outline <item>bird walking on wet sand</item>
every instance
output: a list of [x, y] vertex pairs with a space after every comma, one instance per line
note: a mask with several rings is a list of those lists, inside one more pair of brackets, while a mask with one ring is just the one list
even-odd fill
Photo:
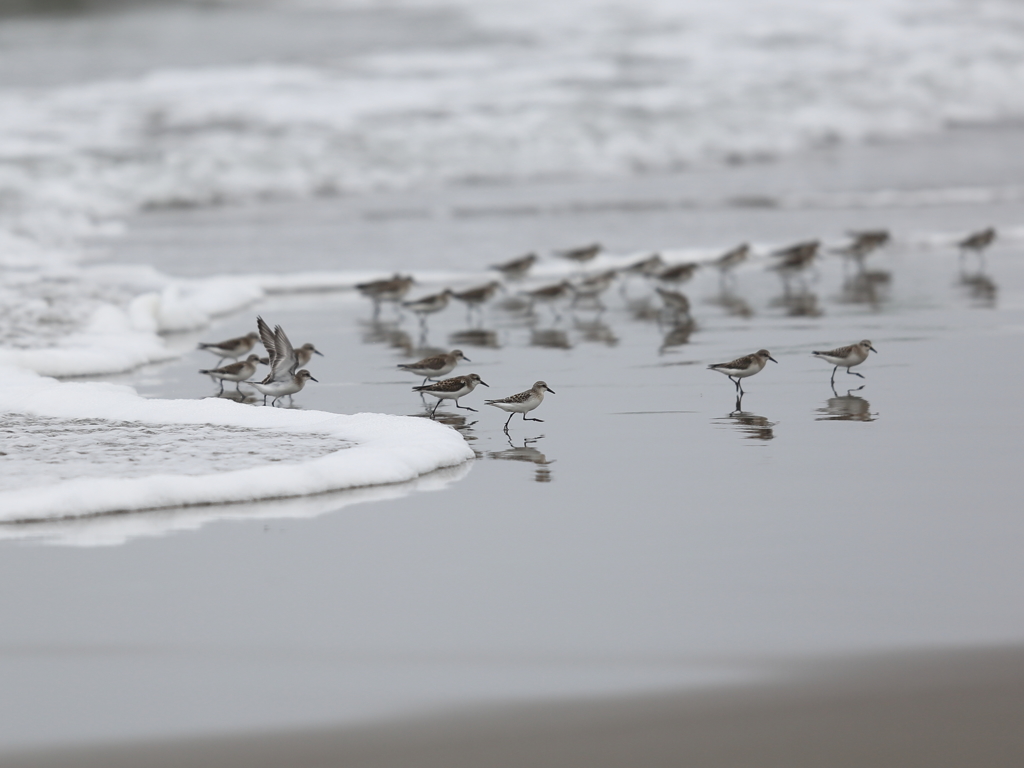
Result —
[[396, 273], [390, 278], [357, 284], [355, 288], [363, 295], [371, 299], [374, 304], [374, 318], [378, 315], [381, 302], [397, 303], [401, 301], [415, 282], [413, 276], [406, 276]]
[[870, 340], [863, 340], [857, 343], [828, 351], [812, 351], [813, 355], [835, 365], [830, 382], [834, 387], [834, 377], [838, 367], [845, 367], [848, 374], [854, 375], [864, 379], [863, 375], [857, 372], [852, 372], [851, 368], [864, 362], [872, 351], [877, 353]]
[[654, 253], [650, 255], [632, 263], [622, 269], [623, 273], [629, 275], [640, 275], [646, 277], [652, 277], [665, 268], [666, 264], [659, 253]]
[[798, 243], [773, 252], [771, 256], [776, 257], [780, 260], [770, 268], [784, 272], [801, 270], [810, 265], [817, 256], [821, 241], [815, 240]]
[[397, 368], [424, 377], [423, 384], [432, 379], [438, 379], [452, 371], [460, 360], [471, 362], [460, 349], [455, 349], [448, 353], [429, 357], [410, 364], [399, 364]]
[[485, 400], [485, 404], [493, 406], [510, 413], [509, 417], [504, 426], [504, 430], [507, 434], [509, 424], [515, 413], [521, 413], [524, 420], [543, 422], [543, 420], [535, 418], [529, 418], [525, 415], [539, 406], [543, 402], [545, 392], [556, 393], [543, 381], [537, 381], [531, 389], [505, 398]]
[[537, 261], [539, 257], [534, 253], [529, 253], [525, 255], [499, 264], [491, 265], [491, 268], [500, 272], [506, 279], [515, 280], [524, 277]]
[[492, 298], [498, 290], [503, 290], [502, 284], [498, 281], [491, 281], [491, 282], [460, 291], [456, 291], [452, 292], [451, 296], [467, 305], [467, 321], [470, 317], [470, 313], [475, 309], [479, 309]]
[[432, 419], [442, 400], [447, 399], [453, 399], [457, 408], [477, 412], [474, 408], [460, 406], [458, 400], [462, 397], [472, 392], [478, 384], [489, 386], [476, 373], [454, 377], [432, 384], [413, 387], [413, 390], [439, 398], [430, 414]]
[[582, 266], [584, 264], [594, 259], [602, 250], [602, 246], [598, 243], [594, 243], [589, 245], [580, 247], [555, 251], [555, 254], [570, 261], [572, 261]]
[[864, 259], [873, 252], [887, 244], [890, 239], [890, 233], [886, 230], [867, 230], [851, 231], [847, 233], [852, 240], [844, 246], [832, 249], [833, 252], [848, 259], [852, 259], [857, 265], [863, 269]]
[[726, 252], [713, 261], [714, 266], [718, 268], [723, 275], [729, 272], [748, 258], [750, 251], [750, 247], [748, 243], [743, 243]]
[[978, 254], [982, 264], [984, 264], [984, 252], [992, 243], [996, 237], [996, 231], [992, 226], [985, 229], [971, 234], [957, 243], [960, 250], [961, 264], [968, 251], [973, 251]]
[[226, 359], [236, 359], [250, 352], [260, 337], [256, 332], [251, 332], [246, 335], [214, 343], [199, 343], [198, 348], [211, 352], [219, 356], [218, 364]]
[[571, 283], [567, 281], [563, 281], [559, 283], [544, 286], [525, 292], [530, 302], [530, 308], [531, 312], [536, 302], [545, 303], [551, 306], [556, 315], [559, 313], [553, 307], [554, 303], [567, 295], [572, 291], [573, 287]]
[[689, 281], [693, 276], [700, 265], [695, 262], [689, 262], [669, 266], [657, 273], [656, 277], [660, 282], [679, 283], [683, 283]]
[[765, 348], [754, 353], [741, 357], [729, 362], [709, 365], [708, 369], [717, 371], [728, 376], [733, 382], [739, 395], [744, 393], [741, 384], [741, 379], [757, 374], [762, 370], [768, 361], [777, 362]]
[[429, 295], [415, 300], [403, 302], [401, 306], [415, 313], [419, 318], [421, 325], [425, 324], [427, 316], [440, 311], [446, 308], [453, 293], [449, 287], [438, 293]]
[[249, 379], [256, 373], [257, 365], [262, 361], [265, 365], [269, 362], [267, 358], [261, 359], [257, 354], [250, 354], [247, 359], [214, 369], [201, 370], [198, 372], [219, 380], [220, 386], [218, 396], [224, 393], [224, 381], [231, 381], [236, 382], [236, 390], [241, 394], [240, 383]]
[[264, 406], [268, 397], [272, 397], [272, 407], [284, 396], [288, 396], [291, 403], [291, 397], [302, 389], [307, 380], [317, 381], [306, 369], [298, 370], [298, 359], [296, 352], [282, 327], [278, 324], [273, 331], [261, 316], [257, 320], [260, 338], [269, 355], [270, 372], [262, 382], [246, 381], [264, 396]]
[[573, 298], [571, 303], [574, 307], [581, 301], [594, 303], [600, 305], [600, 295], [608, 289], [618, 276], [618, 271], [614, 269], [586, 277], [572, 286]]

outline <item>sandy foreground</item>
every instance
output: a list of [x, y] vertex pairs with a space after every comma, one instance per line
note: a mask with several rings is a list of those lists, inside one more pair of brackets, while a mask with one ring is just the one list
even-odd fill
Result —
[[4, 768], [164, 766], [177, 768], [219, 766], [318, 768], [322, 766], [417, 768], [476, 766], [716, 766], [729, 767], [874, 766], [913, 767], [1024, 765], [1024, 647], [964, 651], [913, 653], [802, 667], [783, 681], [750, 687], [603, 700], [544, 702], [445, 714], [372, 725], [41, 751], [0, 756]]

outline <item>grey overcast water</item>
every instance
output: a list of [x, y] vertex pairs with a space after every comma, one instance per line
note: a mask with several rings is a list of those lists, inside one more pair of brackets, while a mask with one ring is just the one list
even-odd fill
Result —
[[[195, 344], [250, 332], [258, 314], [325, 353], [309, 365], [316, 379], [294, 398], [301, 409], [425, 416], [424, 404], [395, 365], [458, 346], [470, 358], [455, 373], [477, 372], [488, 384], [437, 415], [467, 439], [477, 459], [403, 484], [287, 499], [0, 526], [0, 756], [17, 750], [354, 724], [500, 704], [737, 686], [785, 677], [794, 670], [873, 655], [1024, 645], [1024, 521], [1016, 485], [1024, 444], [1024, 355], [1024, 129], [1005, 123], [967, 126], [902, 141], [828, 142], [778, 158], [587, 178], [435, 179], [394, 191], [351, 191], [339, 184], [249, 196], [132, 198], [121, 235], [85, 240], [89, 263], [142, 264], [182, 278], [327, 270], [426, 274], [409, 298], [490, 280], [486, 266], [533, 250], [541, 254], [540, 275], [514, 285], [473, 318], [457, 302], [425, 323], [385, 306], [375, 319], [369, 302], [350, 290], [273, 295], [198, 332], [165, 337], [177, 359], [100, 380], [130, 385], [146, 398], [214, 397], [217, 388], [197, 372], [215, 361]], [[460, 12], [438, 7], [291, 12], [270, 6], [138, 7], [67, 17], [5, 17], [0, 28], [0, 89], [48, 89], [166, 69], [322, 63], [427, 42], [449, 52], [488, 43]], [[849, 229], [889, 228], [893, 243], [868, 258], [866, 274], [826, 251], [813, 271], [786, 287], [763, 258], [743, 265], [726, 285], [710, 267], [680, 288], [692, 301], [693, 328], [667, 318], [650, 283], [635, 277], [612, 286], [598, 306], [521, 309], [516, 292], [543, 284], [555, 249], [599, 241], [613, 254], [726, 249], [747, 241], [759, 252], [814, 237], [838, 245]], [[739, 409], [729, 379], [705, 368], [764, 347], [779, 361], [747, 381]], [[540, 378], [555, 390], [526, 423], [482, 404], [526, 389]], [[810, 354], [868, 338], [877, 349], [853, 376], [837, 373]], [[116, 147], [91, 150], [65, 168], [69, 178], [100, 157], [113, 175], [148, 155]], [[992, 224], [1001, 234], [984, 258], [959, 261], [955, 240]], [[202, 154], [188, 124], [154, 137]], [[136, 192], [131, 174], [109, 185]], [[279, 135], [256, 120], [259, 137]]]

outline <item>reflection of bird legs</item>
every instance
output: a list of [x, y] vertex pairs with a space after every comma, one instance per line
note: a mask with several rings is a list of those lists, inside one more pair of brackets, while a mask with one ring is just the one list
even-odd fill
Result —
[[[852, 371], [848, 366], [847, 370], [847, 374], [857, 376], [862, 379], [867, 379], [862, 374]], [[830, 383], [834, 390], [834, 376], [837, 371], [839, 366], [837, 364], [834, 368]]]
[[742, 412], [742, 393], [738, 393], [737, 396], [734, 411], [729, 416]]

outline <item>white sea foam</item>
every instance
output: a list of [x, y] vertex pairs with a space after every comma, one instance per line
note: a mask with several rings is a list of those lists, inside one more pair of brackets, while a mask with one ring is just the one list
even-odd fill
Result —
[[[143, 399], [127, 387], [95, 383], [64, 383], [11, 369], [3, 369], [4, 386], [0, 390], [0, 413], [15, 415], [0, 460], [11, 467], [0, 490], [0, 520], [47, 520], [115, 512], [266, 499], [321, 493], [340, 489], [408, 481], [433, 470], [462, 463], [475, 455], [457, 431], [430, 420], [380, 414], [343, 415], [250, 407], [219, 399], [170, 401]], [[89, 460], [82, 463], [62, 459], [56, 452], [62, 444], [67, 451], [83, 453]], [[131, 447], [132, 470], [117, 469], [116, 464], [130, 461], [124, 454], [126, 441]], [[222, 472], [216, 454], [223, 454], [226, 469]], [[202, 451], [188, 447], [202, 441]]]

